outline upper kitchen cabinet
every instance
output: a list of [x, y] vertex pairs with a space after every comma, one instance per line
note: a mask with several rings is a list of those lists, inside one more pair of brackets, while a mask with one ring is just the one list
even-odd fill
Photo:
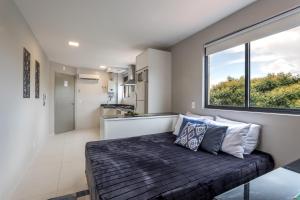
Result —
[[136, 71], [138, 71], [148, 66], [149, 65], [148, 60], [149, 48], [148, 50], [142, 53], [136, 57]]
[[137, 113], [156, 113], [171, 112], [171, 54], [170, 52], [152, 49], [147, 49], [146, 51], [136, 57], [136, 76], [137, 84], [136, 88], [137, 98]]

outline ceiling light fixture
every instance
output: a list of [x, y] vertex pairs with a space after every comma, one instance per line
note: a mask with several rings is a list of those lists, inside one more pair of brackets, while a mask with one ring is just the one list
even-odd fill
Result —
[[104, 65], [100, 66], [99, 67], [99, 68], [104, 70], [105, 68], [106, 70], [107, 66], [102, 66]]
[[68, 42], [69, 46], [78, 47], [79, 47], [79, 43], [74, 41], [70, 41]]

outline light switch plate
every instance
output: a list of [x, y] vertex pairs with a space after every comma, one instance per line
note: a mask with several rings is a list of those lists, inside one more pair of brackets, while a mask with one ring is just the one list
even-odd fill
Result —
[[192, 106], [191, 104], [192, 109], [195, 109], [196, 108], [196, 104], [195, 101], [192, 101]]

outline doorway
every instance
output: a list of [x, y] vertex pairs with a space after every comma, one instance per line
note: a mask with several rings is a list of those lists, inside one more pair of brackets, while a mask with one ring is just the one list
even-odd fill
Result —
[[54, 109], [55, 115], [54, 113], [55, 119], [55, 133], [62, 133], [74, 130], [75, 128], [75, 76], [59, 73], [55, 73], [55, 87], [54, 96], [55, 111]]

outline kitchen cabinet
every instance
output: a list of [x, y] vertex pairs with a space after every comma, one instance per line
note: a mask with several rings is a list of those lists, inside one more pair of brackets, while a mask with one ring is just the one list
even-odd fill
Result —
[[148, 66], [149, 62], [148, 61], [148, 54], [149, 54], [148, 50], [147, 50], [136, 57], [136, 71], [138, 71]]
[[[138, 103], [137, 108], [138, 113], [142, 114], [147, 113], [157, 113], [170, 112], [171, 110], [171, 73], [171, 54], [170, 52], [153, 49], [148, 49], [136, 57], [136, 71], [137, 87], [136, 85], [137, 100], [144, 101]], [[146, 69], [147, 79], [144, 83], [139, 82], [139, 75], [141, 72], [145, 72]], [[146, 88], [142, 88], [145, 86], [141, 84], [145, 84]]]

